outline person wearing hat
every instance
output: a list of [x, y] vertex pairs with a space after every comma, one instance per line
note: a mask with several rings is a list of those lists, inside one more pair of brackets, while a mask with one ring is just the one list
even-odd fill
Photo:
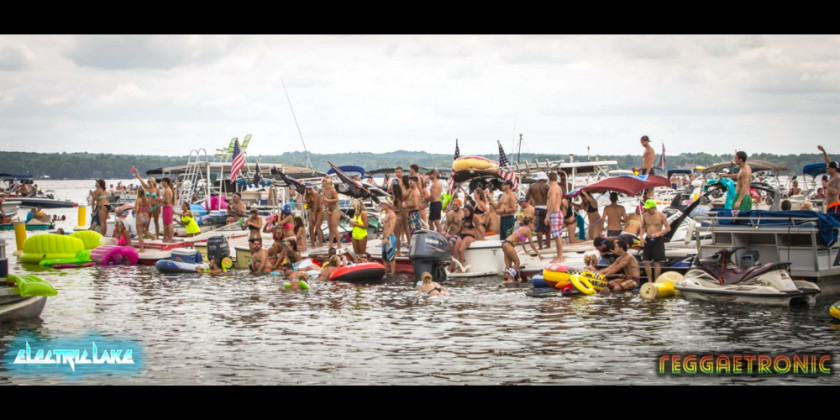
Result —
[[825, 196], [824, 203], [824, 208], [826, 213], [836, 213], [840, 212], [840, 174], [838, 174], [838, 168], [840, 165], [837, 161], [831, 161], [825, 150], [822, 146], [818, 146], [818, 148], [823, 154], [824, 159], [827, 165], [827, 173], [829, 176], [829, 180], [823, 179], [822, 182]]
[[645, 149], [642, 156], [642, 166], [639, 168], [633, 168], [633, 173], [638, 172], [638, 175], [648, 175], [653, 174], [653, 164], [655, 156], [654, 149], [650, 145], [650, 141], [647, 135], [643, 135], [640, 140], [640, 142], [644, 149]]
[[392, 203], [389, 199], [384, 199], [379, 203], [383, 210], [384, 214], [381, 220], [382, 224], [382, 233], [381, 256], [387, 272], [393, 275], [395, 272], [395, 263], [397, 240], [395, 233], [395, 229], [397, 222], [397, 216]]
[[309, 211], [309, 231], [310, 245], [313, 247], [319, 247], [323, 245], [323, 236], [321, 228], [324, 218], [323, 205], [322, 207], [323, 200], [322, 196], [316, 191], [313, 184], [307, 183], [305, 186], [305, 206]]
[[[642, 217], [643, 235], [644, 246], [643, 251], [643, 260], [648, 281], [653, 282], [658, 278], [661, 271], [661, 263], [665, 261], [665, 241], [663, 238], [671, 229], [666, 216], [657, 210], [655, 201], [651, 199], [647, 199], [644, 204], [645, 211]], [[653, 273], [651, 271], [651, 261], [655, 262]]]
[[535, 210], [533, 206], [531, 206], [529, 202], [525, 196], [519, 197], [519, 205], [521, 209], [517, 218], [517, 220], [521, 223], [524, 218], [527, 217], [535, 218]]
[[503, 273], [503, 284], [511, 284], [516, 283], [519, 277], [518, 271], [513, 268], [506, 268]]
[[538, 248], [542, 249], [544, 243], [546, 248], [550, 248], [550, 226], [544, 221], [547, 214], [547, 203], [549, 187], [548, 182], [548, 177], [545, 172], [538, 172], [535, 176], [536, 182], [530, 185], [526, 193], [525, 199], [534, 206], [535, 228], [537, 236]]

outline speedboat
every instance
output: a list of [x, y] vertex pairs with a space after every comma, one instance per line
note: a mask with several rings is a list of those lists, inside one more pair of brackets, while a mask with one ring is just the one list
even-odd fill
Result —
[[813, 306], [820, 289], [816, 284], [806, 281], [792, 279], [789, 274], [790, 262], [774, 262], [746, 267], [737, 267], [732, 261], [733, 256], [740, 247], [722, 249], [708, 257], [695, 259], [694, 265], [685, 275], [683, 280], [674, 286], [688, 299], [713, 301], [755, 303], [786, 306], [794, 303], [806, 303]]

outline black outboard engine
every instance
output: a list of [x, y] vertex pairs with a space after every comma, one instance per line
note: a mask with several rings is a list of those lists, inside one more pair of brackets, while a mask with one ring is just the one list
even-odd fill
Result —
[[412, 262], [415, 275], [415, 281], [421, 281], [423, 272], [429, 272], [432, 276], [434, 281], [441, 281], [446, 279], [446, 272], [445, 268], [449, 263], [451, 259], [449, 242], [442, 234], [428, 230], [421, 230], [412, 235], [411, 240], [409, 254], [409, 258]]
[[215, 235], [207, 239], [207, 255], [208, 261], [216, 258], [220, 266], [222, 259], [230, 255], [229, 245], [227, 239], [222, 235]]

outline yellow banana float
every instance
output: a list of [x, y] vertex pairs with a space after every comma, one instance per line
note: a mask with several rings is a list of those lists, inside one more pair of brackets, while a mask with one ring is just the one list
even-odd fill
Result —
[[577, 290], [586, 295], [590, 295], [598, 293], [602, 288], [607, 287], [607, 281], [598, 273], [582, 270], [580, 274], [575, 274], [570, 277], [570, 282]]
[[498, 162], [479, 156], [464, 156], [454, 161], [452, 165], [452, 172], [471, 171], [479, 172], [483, 173], [498, 174], [499, 170], [499, 166]]

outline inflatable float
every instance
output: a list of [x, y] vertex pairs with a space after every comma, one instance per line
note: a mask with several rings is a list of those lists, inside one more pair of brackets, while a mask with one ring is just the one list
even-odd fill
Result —
[[100, 242], [103, 237], [99, 232], [88, 230], [84, 231], [80, 231], [74, 232], [67, 236], [76, 238], [81, 240], [84, 244], [84, 249], [91, 250], [100, 246], [101, 244]]
[[41, 279], [33, 275], [19, 275], [8, 274], [6, 281], [8, 285], [15, 285], [18, 290], [21, 297], [42, 296], [55, 296], [57, 292], [52, 285]]
[[102, 245], [90, 251], [90, 260], [101, 265], [109, 265], [120, 264], [137, 265], [139, 258], [138, 251], [131, 246], [105, 245]]
[[382, 280], [386, 273], [385, 267], [381, 264], [372, 262], [370, 263], [361, 263], [339, 268], [332, 273], [329, 278], [330, 281], [363, 282], [370, 282]]
[[830, 315], [836, 319], [840, 320], [840, 301], [837, 302], [836, 302], [830, 307], [829, 311]]
[[39, 265], [43, 267], [62, 268], [72, 268], [87, 267], [95, 265], [95, 263], [91, 261], [90, 254], [91, 250], [79, 250], [74, 258], [44, 259], [39, 262]]
[[565, 293], [576, 290], [571, 283], [571, 276], [582, 274], [583, 269], [560, 263], [551, 263], [542, 270], [542, 277], [547, 284], [551, 287], [562, 290]]
[[202, 262], [203, 258], [200, 252], [193, 249], [175, 249], [172, 252], [169, 260], [160, 260], [155, 263], [155, 266], [158, 271], [164, 273], [197, 273], [198, 270], [204, 271], [209, 269], [209, 264]]
[[54, 234], [39, 234], [26, 239], [23, 245], [23, 252], [19, 258], [20, 262], [25, 263], [36, 264], [45, 259], [73, 259], [77, 257], [78, 252], [85, 249], [85, 245], [83, 241], [77, 238], [69, 236]]
[[656, 299], [672, 297], [680, 297], [682, 296], [679, 291], [675, 289], [675, 284], [682, 281], [683, 277], [680, 273], [671, 271], [662, 273], [653, 283], [649, 282], [642, 285], [640, 289], [640, 294], [642, 298], [651, 300]]
[[492, 174], [498, 174], [499, 170], [499, 166], [498, 162], [479, 156], [465, 156], [455, 160], [452, 165], [452, 172], [460, 172], [464, 171], [485, 173]]
[[597, 294], [600, 290], [608, 285], [607, 280], [605, 279], [598, 273], [582, 269], [580, 274], [574, 274], [570, 276], [569, 281], [574, 288], [581, 293], [587, 295]]

